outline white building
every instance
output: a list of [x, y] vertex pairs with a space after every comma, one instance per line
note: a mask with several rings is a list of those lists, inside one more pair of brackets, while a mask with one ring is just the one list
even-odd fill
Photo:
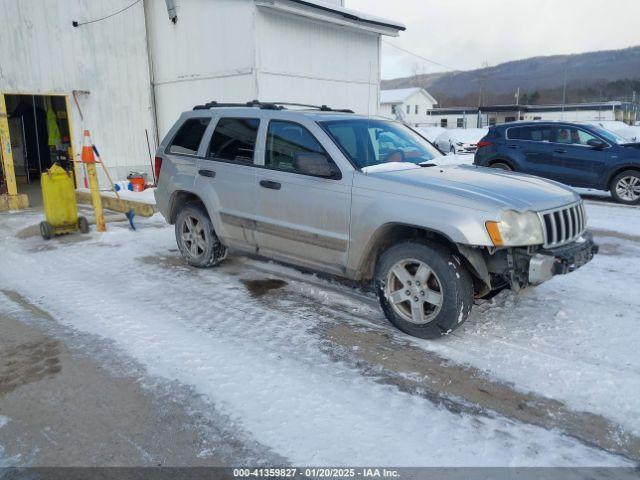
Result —
[[640, 110], [640, 105], [628, 102], [610, 101], [572, 104], [532, 105], [497, 105], [478, 107], [458, 107], [434, 108], [429, 113], [428, 126], [440, 126], [446, 128], [469, 128], [484, 127], [521, 120], [528, 121], [534, 120], [557, 121], [620, 121], [632, 124], [638, 117]]
[[[158, 143], [181, 112], [208, 101], [241, 102], [253, 100], [325, 104], [364, 113], [377, 111], [379, 94], [381, 35], [397, 36], [404, 26], [400, 23], [370, 16], [344, 8], [342, 0], [141, 0], [132, 4], [132, 0], [0, 0], [0, 15], [4, 20], [0, 35], [0, 97], [5, 100], [19, 183], [39, 177], [39, 171], [49, 165], [50, 149], [78, 157], [82, 144], [82, 131], [87, 127], [114, 179], [123, 179], [131, 170], [151, 172], [150, 159]], [[53, 139], [49, 129], [51, 120], [59, 125]]]
[[418, 126], [428, 121], [428, 112], [434, 108], [437, 102], [425, 89], [417, 88], [410, 88], [383, 90], [380, 93], [380, 103], [379, 114], [391, 118], [398, 118], [399, 115], [408, 123]]

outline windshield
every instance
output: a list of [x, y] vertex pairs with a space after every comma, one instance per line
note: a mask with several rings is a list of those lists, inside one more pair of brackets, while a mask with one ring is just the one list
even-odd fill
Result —
[[602, 137], [611, 142], [617, 144], [623, 144], [630, 142], [626, 139], [609, 130], [599, 127], [595, 126], [591, 128]]
[[396, 122], [374, 119], [358, 119], [321, 122], [322, 126], [342, 150], [359, 169], [367, 167], [396, 162], [405, 162], [415, 164], [423, 163], [442, 156], [440, 152], [427, 141], [407, 127]]

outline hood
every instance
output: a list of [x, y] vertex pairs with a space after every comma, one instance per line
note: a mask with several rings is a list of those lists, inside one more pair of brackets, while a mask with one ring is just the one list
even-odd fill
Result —
[[557, 207], [578, 201], [580, 197], [572, 188], [556, 182], [529, 175], [470, 165], [457, 165], [455, 166], [438, 166], [390, 169], [382, 171], [366, 172], [372, 180], [386, 180], [382, 182], [375, 182], [377, 188], [394, 193], [399, 191], [389, 181], [402, 185], [401, 191], [405, 194], [432, 200], [461, 205], [478, 210], [490, 211], [506, 208], [522, 211], [532, 210], [539, 211]]
[[621, 147], [635, 149], [640, 150], [640, 142], [634, 142], [632, 143], [628, 143], [620, 144]]

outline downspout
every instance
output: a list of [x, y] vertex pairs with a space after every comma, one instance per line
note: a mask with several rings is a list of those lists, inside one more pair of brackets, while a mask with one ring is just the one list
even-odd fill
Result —
[[150, 45], [150, 41], [148, 15], [149, 15], [147, 3], [148, 0], [143, 0], [143, 8], [144, 18], [143, 18], [145, 30], [145, 46], [147, 57], [150, 93], [151, 116], [154, 138], [154, 147], [157, 148], [160, 142], [157, 113], [157, 104], [155, 91], [154, 72], [152, 54]]

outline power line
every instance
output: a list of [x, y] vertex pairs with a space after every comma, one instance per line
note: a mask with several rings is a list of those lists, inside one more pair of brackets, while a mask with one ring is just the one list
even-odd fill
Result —
[[441, 63], [427, 58], [421, 55], [393, 44], [385, 40], [383, 40], [384, 43], [392, 47], [411, 55], [429, 63], [451, 70], [455, 71], [459, 71], [463, 69], [455, 68]]
[[121, 13], [129, 9], [142, 1], [143, 0], [136, 0], [131, 4], [111, 14], [101, 18], [88, 21], [84, 22], [72, 21], [72, 23], [73, 27], [77, 27], [88, 24], [95, 23], [100, 21], [105, 20]]

